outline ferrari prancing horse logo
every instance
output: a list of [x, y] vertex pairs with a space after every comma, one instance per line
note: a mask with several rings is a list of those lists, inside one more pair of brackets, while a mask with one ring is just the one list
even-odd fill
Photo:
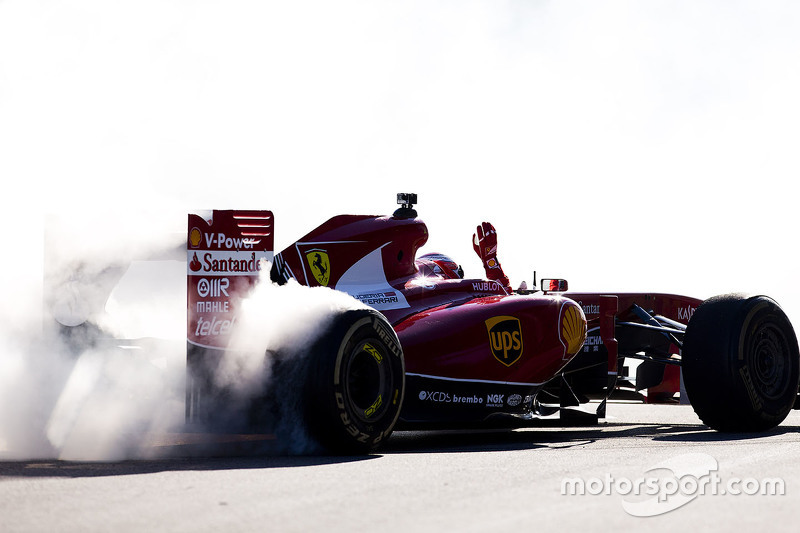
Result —
[[320, 250], [312, 250], [306, 253], [306, 258], [313, 276], [318, 283], [323, 286], [327, 286], [330, 280], [330, 262], [327, 252]]
[[498, 361], [507, 366], [511, 366], [519, 360], [523, 352], [523, 343], [520, 319], [510, 316], [497, 316], [485, 321], [489, 337], [491, 350], [494, 356]]

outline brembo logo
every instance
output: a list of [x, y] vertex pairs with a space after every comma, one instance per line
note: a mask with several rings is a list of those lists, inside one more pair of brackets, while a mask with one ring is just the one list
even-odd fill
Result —
[[510, 316], [498, 316], [485, 321], [489, 338], [491, 350], [495, 358], [503, 364], [507, 366], [511, 366], [519, 360], [523, 352], [523, 342], [520, 319]]

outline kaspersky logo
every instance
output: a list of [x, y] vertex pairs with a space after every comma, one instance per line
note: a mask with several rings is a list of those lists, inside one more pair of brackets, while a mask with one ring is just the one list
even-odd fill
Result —
[[489, 337], [491, 350], [495, 358], [503, 364], [507, 366], [511, 366], [519, 360], [523, 352], [523, 342], [521, 328], [521, 324], [518, 318], [510, 316], [497, 316], [485, 321]]
[[306, 253], [306, 258], [310, 268], [310, 270], [315, 280], [322, 286], [327, 286], [330, 280], [330, 262], [327, 252], [320, 250], [312, 250]]

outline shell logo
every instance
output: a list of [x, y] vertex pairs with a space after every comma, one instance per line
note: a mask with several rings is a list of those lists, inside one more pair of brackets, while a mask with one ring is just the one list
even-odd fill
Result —
[[202, 232], [196, 227], [191, 229], [189, 236], [189, 243], [192, 248], [196, 248], [200, 245], [202, 238]]
[[579, 307], [574, 305], [570, 305], [566, 307], [562, 317], [561, 330], [562, 339], [567, 343], [567, 355], [573, 355], [579, 351], [585, 342], [587, 334], [587, 328], [585, 316]]

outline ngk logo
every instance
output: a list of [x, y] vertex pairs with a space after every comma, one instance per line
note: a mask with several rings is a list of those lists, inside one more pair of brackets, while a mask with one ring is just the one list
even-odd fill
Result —
[[229, 278], [214, 278], [210, 279], [202, 278], [198, 281], [197, 290], [198, 295], [202, 298], [212, 297], [229, 296], [227, 290], [229, 286]]
[[504, 394], [488, 394], [486, 398], [486, 405], [489, 407], [503, 407]]
[[507, 366], [511, 366], [521, 357], [523, 350], [523, 344], [520, 320], [511, 316], [498, 316], [485, 321], [488, 332], [491, 350], [495, 358], [503, 364]]

